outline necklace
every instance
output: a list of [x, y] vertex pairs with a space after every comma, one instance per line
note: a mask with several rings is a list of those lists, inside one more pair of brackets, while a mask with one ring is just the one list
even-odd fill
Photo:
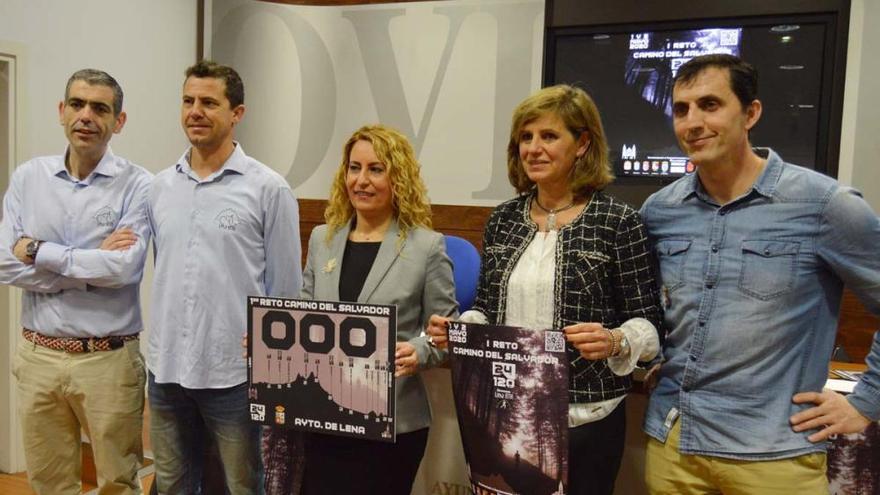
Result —
[[547, 231], [551, 231], [556, 230], [556, 214], [563, 211], [567, 210], [573, 207], [575, 203], [573, 199], [569, 204], [558, 208], [552, 209], [545, 208], [542, 204], [541, 206], [536, 194], [535, 199], [535, 204], [542, 210], [547, 214]]

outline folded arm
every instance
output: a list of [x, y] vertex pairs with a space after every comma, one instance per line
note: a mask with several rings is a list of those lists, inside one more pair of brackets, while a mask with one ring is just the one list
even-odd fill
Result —
[[21, 214], [21, 203], [22, 179], [21, 174], [18, 170], [13, 176], [3, 202], [3, 216], [0, 225], [0, 284], [12, 285], [28, 291], [44, 293], [56, 293], [63, 290], [74, 289], [84, 290], [86, 286], [85, 282], [66, 277], [34, 266], [32, 260], [28, 258], [24, 252], [24, 243], [18, 242], [28, 234], [22, 225]]
[[142, 276], [150, 234], [150, 229], [147, 213], [147, 194], [150, 180], [145, 176], [135, 187], [117, 224], [116, 230], [103, 240], [99, 247], [89, 249], [52, 242], [44, 242], [40, 247], [34, 263], [36, 268], [81, 281], [93, 286], [116, 288], [140, 282]]

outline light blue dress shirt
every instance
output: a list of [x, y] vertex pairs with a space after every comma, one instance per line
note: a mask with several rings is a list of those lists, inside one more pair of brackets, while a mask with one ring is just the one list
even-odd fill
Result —
[[[139, 290], [150, 232], [146, 214], [146, 199], [151, 178], [151, 173], [125, 159], [114, 155], [109, 148], [93, 171], [83, 181], [71, 176], [65, 168], [65, 155], [34, 158], [15, 169], [4, 202], [3, 219], [0, 225], [0, 283], [13, 285], [23, 289], [21, 322], [24, 327], [45, 335], [61, 337], [98, 337], [126, 335], [140, 332], [143, 327], [139, 302]], [[135, 245], [125, 251], [110, 251], [98, 249], [108, 235], [121, 227], [130, 227], [138, 236]], [[22, 236], [44, 241], [32, 266], [20, 262], [11, 251]]]
[[[645, 421], [646, 433], [664, 442], [678, 412], [681, 423], [680, 452], [749, 460], [787, 458], [825, 449], [825, 444], [813, 444], [806, 439], [812, 431], [794, 433], [788, 417], [811, 406], [792, 403], [794, 393], [823, 390], [836, 333], [843, 287], [845, 283], [875, 315], [880, 313], [880, 221], [858, 192], [816, 172], [783, 162], [773, 151], [758, 150], [768, 154], [766, 166], [753, 186], [741, 197], [720, 207], [704, 190], [696, 174], [684, 178], [649, 197], [642, 209], [642, 217], [659, 261], [667, 335], [658, 386], [651, 395]], [[863, 384], [857, 388], [850, 402], [875, 405], [861, 412], [876, 416], [880, 405], [880, 365], [875, 358]]]
[[147, 349], [148, 365], [158, 383], [175, 383], [187, 388], [226, 388], [246, 382], [246, 361], [242, 357], [241, 339], [247, 328], [246, 313], [246, 296], [298, 297], [302, 282], [298, 205], [289, 186], [281, 176], [263, 164], [246, 155], [237, 143], [234, 151], [218, 171], [202, 179], [189, 167], [189, 149], [176, 164], [156, 175], [149, 196], [149, 215], [154, 237], [155, 270], [153, 283], [150, 334]]

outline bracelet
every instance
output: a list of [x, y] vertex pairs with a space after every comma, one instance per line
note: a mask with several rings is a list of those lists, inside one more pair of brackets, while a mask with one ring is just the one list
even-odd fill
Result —
[[611, 349], [609, 353], [606, 357], [607, 358], [615, 356], [619, 351], [619, 339], [615, 335], [613, 331], [608, 329], [604, 329], [608, 333], [611, 340]]

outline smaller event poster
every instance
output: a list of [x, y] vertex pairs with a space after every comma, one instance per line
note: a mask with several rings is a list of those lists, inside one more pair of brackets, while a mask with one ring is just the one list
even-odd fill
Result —
[[252, 420], [261, 424], [281, 426], [306, 431], [389, 442], [395, 442], [395, 401], [394, 358], [396, 335], [396, 306], [262, 297], [248, 297], [248, 369], [250, 413]]
[[566, 356], [564, 335], [561, 331], [527, 329], [511, 327], [451, 322], [448, 330], [454, 395], [461, 434], [473, 494], [492, 494], [565, 495], [568, 484], [568, 360]]
[[863, 433], [839, 435], [828, 443], [827, 462], [827, 476], [829, 480], [829, 493], [833, 495], [866, 494], [880, 494], [880, 424], [872, 422]]

